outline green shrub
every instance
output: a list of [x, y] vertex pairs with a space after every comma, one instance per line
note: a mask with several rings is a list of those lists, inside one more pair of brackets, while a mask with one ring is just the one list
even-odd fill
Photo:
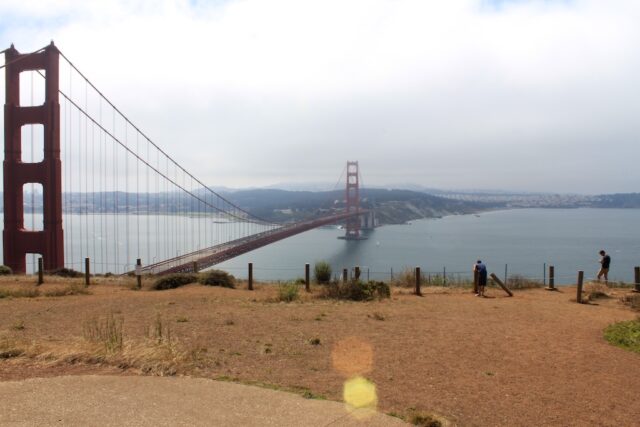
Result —
[[12, 273], [12, 269], [9, 267], [5, 265], [0, 265], [0, 275], [11, 275]]
[[299, 296], [299, 291], [300, 287], [297, 283], [293, 282], [281, 284], [278, 287], [278, 298], [277, 296], [278, 301], [289, 302], [296, 300]]
[[369, 301], [375, 299], [390, 298], [390, 288], [386, 283], [374, 281], [365, 282], [355, 279], [353, 279], [345, 283], [334, 282], [328, 285], [323, 291], [323, 296], [327, 298], [357, 301]]
[[197, 276], [193, 274], [176, 273], [161, 277], [154, 282], [151, 289], [159, 290], [174, 289], [197, 281]]
[[332, 274], [332, 269], [329, 263], [324, 261], [320, 261], [315, 264], [314, 269], [314, 275], [316, 282], [321, 283], [326, 283], [330, 282]]
[[84, 273], [71, 269], [64, 267], [46, 273], [52, 275], [68, 278], [73, 278], [84, 277]]
[[604, 334], [605, 338], [612, 344], [630, 351], [640, 353], [640, 318], [635, 320], [619, 322], [611, 325], [605, 329]]
[[201, 275], [199, 279], [199, 283], [209, 286], [218, 286], [228, 288], [235, 288], [235, 277], [226, 272], [219, 270], [212, 270]]

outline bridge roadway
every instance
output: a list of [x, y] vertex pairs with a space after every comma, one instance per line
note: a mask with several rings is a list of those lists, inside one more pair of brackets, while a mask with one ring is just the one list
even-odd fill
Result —
[[200, 250], [145, 266], [141, 270], [141, 274], [154, 274], [159, 275], [171, 273], [185, 273], [194, 271], [194, 263], [197, 263], [197, 269], [201, 270], [256, 249], [303, 232], [326, 225], [339, 223], [351, 217], [361, 215], [368, 212], [368, 210], [360, 210], [355, 212], [335, 214], [325, 217], [289, 224], [277, 229], [259, 233]]

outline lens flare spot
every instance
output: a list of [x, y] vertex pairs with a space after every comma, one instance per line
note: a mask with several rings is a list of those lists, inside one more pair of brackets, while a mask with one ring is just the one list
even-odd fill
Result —
[[344, 403], [355, 409], [375, 409], [377, 405], [377, 393], [375, 384], [363, 377], [356, 377], [346, 381], [344, 385], [343, 394]]

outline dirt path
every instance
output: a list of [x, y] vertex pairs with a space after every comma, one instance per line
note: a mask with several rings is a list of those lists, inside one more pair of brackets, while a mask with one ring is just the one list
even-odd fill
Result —
[[399, 426], [406, 425], [401, 420], [377, 413], [349, 412], [342, 403], [301, 398], [294, 394], [242, 385], [202, 379], [119, 376], [66, 376], [46, 379], [35, 379], [13, 382], [0, 382], [0, 399], [2, 406], [0, 413], [0, 425], [29, 426], [33, 425], [128, 426], [344, 426]]
[[[138, 292], [115, 286], [92, 287], [93, 295], [47, 298], [0, 300], [0, 335], [41, 344], [54, 354], [63, 347], [68, 354], [51, 358], [18, 357], [0, 361], [0, 379], [8, 380], [32, 377], [91, 372], [138, 374], [145, 370], [136, 364], [87, 363], [74, 348], [82, 339], [85, 321], [110, 312], [124, 320], [125, 342], [144, 342], [145, 332], [160, 316], [171, 329], [172, 337], [190, 358], [174, 366], [178, 375], [255, 382], [308, 391], [341, 401], [344, 382], [350, 377], [343, 365], [357, 365], [368, 350], [371, 354], [370, 367], [358, 370], [377, 386], [379, 411], [408, 415], [414, 411], [435, 412], [463, 426], [586, 425], [634, 426], [640, 418], [640, 355], [611, 346], [603, 338], [603, 329], [613, 322], [635, 318], [637, 314], [619, 304], [618, 298], [625, 290], [612, 290], [612, 298], [596, 300], [596, 305], [575, 304], [575, 288], [564, 288], [558, 293], [539, 289], [516, 292], [514, 298], [505, 298], [503, 291], [489, 290], [492, 298], [482, 299], [454, 290], [426, 289], [424, 298], [396, 292], [391, 300], [368, 303], [336, 302], [305, 298], [300, 302], [288, 304], [271, 302], [275, 290], [264, 287], [254, 292], [193, 286], [164, 292]], [[343, 345], [356, 338], [361, 345]], [[17, 331], [13, 326], [21, 321], [25, 326]], [[342, 353], [342, 365], [335, 356]]]

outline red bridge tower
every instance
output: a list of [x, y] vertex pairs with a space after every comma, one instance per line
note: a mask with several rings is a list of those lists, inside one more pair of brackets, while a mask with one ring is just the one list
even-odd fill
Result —
[[[346, 187], [346, 213], [356, 212], [360, 212], [359, 178], [358, 161], [350, 162], [348, 160], [347, 164]], [[360, 216], [356, 215], [347, 219], [346, 226], [346, 233], [343, 239], [350, 240], [358, 240], [362, 239], [361, 234], [361, 220]]]
[[[5, 153], [3, 165], [4, 179], [4, 218], [3, 245], [4, 263], [16, 273], [26, 273], [26, 253], [42, 254], [45, 270], [51, 270], [64, 267], [64, 247], [62, 223], [62, 195], [60, 143], [59, 68], [59, 52], [52, 42], [48, 47], [37, 53], [21, 54], [12, 46], [5, 52], [6, 76], [6, 99], [4, 109], [4, 131]], [[43, 188], [43, 231], [29, 231], [24, 229], [23, 186], [29, 183], [40, 183]], [[44, 104], [37, 106], [20, 106], [20, 72], [42, 70], [46, 76]], [[37, 163], [22, 163], [22, 125], [42, 124], [44, 129], [44, 160]]]

